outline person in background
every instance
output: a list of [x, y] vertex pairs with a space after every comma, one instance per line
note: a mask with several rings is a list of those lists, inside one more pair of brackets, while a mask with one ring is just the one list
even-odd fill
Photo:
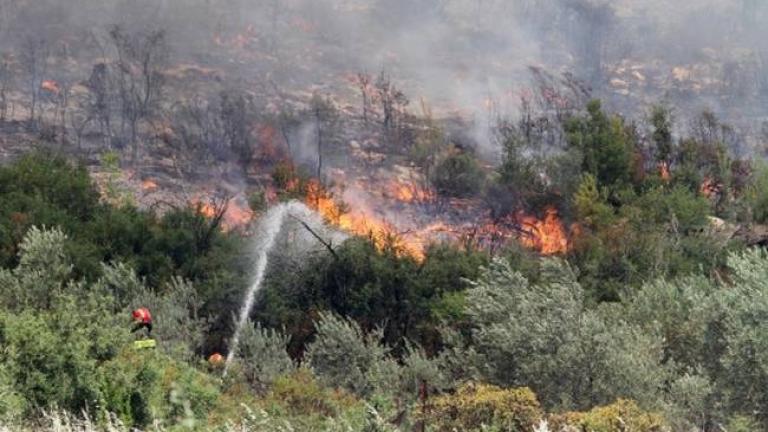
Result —
[[151, 337], [152, 325], [152, 317], [150, 312], [148, 308], [142, 307], [137, 309], [132, 312], [132, 319], [134, 324], [134, 328], [132, 330], [132, 334], [142, 329], [146, 329], [146, 336], [147, 338]]

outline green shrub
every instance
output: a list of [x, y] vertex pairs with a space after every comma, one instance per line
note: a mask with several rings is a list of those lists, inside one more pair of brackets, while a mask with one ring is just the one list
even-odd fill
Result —
[[268, 386], [278, 377], [289, 373], [296, 367], [286, 351], [290, 338], [277, 330], [264, 328], [249, 321], [243, 328], [240, 337], [240, 341], [236, 358], [242, 373], [247, 380], [255, 389], [262, 390]]
[[317, 415], [328, 417], [337, 415], [341, 408], [349, 408], [357, 403], [356, 399], [345, 392], [322, 387], [308, 369], [299, 369], [292, 373], [278, 378], [274, 382], [271, 390], [266, 399], [267, 402], [273, 405], [278, 405], [286, 409], [291, 415], [300, 416], [308, 416]]
[[475, 158], [470, 155], [463, 153], [448, 156], [437, 164], [431, 176], [430, 181], [440, 195], [452, 197], [466, 197], [473, 196], [479, 193], [485, 181], [484, 174], [479, 164]]
[[[48, 407], [55, 406], [76, 412], [99, 403], [98, 383], [95, 378], [96, 362], [92, 355], [94, 341], [89, 333], [101, 330], [79, 327], [69, 319], [51, 314], [27, 311], [19, 314], [10, 315], [4, 314], [0, 315], [0, 340], [6, 351], [3, 357], [2, 367], [6, 370], [14, 389], [25, 398], [29, 407]], [[60, 310], [64, 314], [75, 312]]]
[[737, 414], [729, 418], [725, 429], [729, 432], [752, 432], [757, 431], [761, 429], [758, 421], [750, 416]]
[[383, 377], [380, 373], [382, 368], [387, 367], [389, 349], [381, 343], [382, 335], [380, 331], [366, 334], [356, 322], [345, 319], [331, 313], [323, 313], [316, 325], [316, 339], [308, 345], [305, 358], [307, 363], [325, 385], [348, 390], [357, 394], [364, 396], [370, 395], [376, 390], [379, 378], [392, 379], [392, 377]]
[[27, 401], [23, 395], [19, 391], [8, 371], [4, 369], [0, 371], [0, 422], [13, 422], [20, 418], [27, 410]]
[[666, 429], [666, 425], [661, 415], [642, 410], [634, 401], [620, 399], [612, 405], [597, 407], [587, 412], [579, 413], [568, 413], [558, 416], [554, 416], [549, 420], [554, 430], [564, 430], [566, 426], [574, 427], [578, 430], [592, 432], [622, 432], [626, 431], [639, 432], [660, 432]]
[[103, 401], [100, 407], [103, 411], [113, 413], [128, 426], [143, 427], [158, 421], [169, 425], [184, 424], [193, 424], [203, 421], [217, 405], [220, 392], [212, 378], [197, 371], [186, 364], [174, 360], [155, 351], [135, 351], [131, 348], [123, 351], [118, 357], [105, 363], [98, 368], [98, 374]]
[[430, 400], [429, 409], [424, 413], [419, 411], [415, 416], [433, 431], [452, 431], [465, 432], [487, 430], [494, 430], [508, 432], [529, 432], [540, 422], [543, 414], [535, 395], [531, 390], [526, 388], [512, 389], [503, 389], [495, 386], [469, 383], [459, 388], [455, 394], [443, 395]]
[[466, 314], [471, 325], [471, 346], [479, 354], [477, 366], [486, 381], [503, 386], [532, 388], [547, 408], [582, 409], [626, 396], [649, 402], [656, 399], [665, 374], [662, 364], [661, 339], [637, 326], [626, 322], [608, 306], [597, 310], [587, 307], [584, 293], [572, 269], [562, 261], [549, 259], [542, 262], [542, 281], [532, 284], [519, 273], [512, 270], [506, 261], [497, 258], [467, 292]]

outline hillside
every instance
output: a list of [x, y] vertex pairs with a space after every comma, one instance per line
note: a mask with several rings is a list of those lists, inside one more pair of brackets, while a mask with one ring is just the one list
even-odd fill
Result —
[[673, 4], [654, 0], [185, 0], [0, 0], [0, 431], [260, 431], [734, 432], [768, 430], [768, 277], [768, 207], [766, 37], [768, 7], [756, 0], [698, 0]]

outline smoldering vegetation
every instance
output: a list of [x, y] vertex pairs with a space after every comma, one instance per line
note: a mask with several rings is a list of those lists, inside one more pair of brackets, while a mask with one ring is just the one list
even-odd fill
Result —
[[[358, 97], [350, 87], [349, 78], [363, 71], [375, 77], [382, 70], [412, 99], [411, 110], [420, 115], [419, 101], [424, 100], [440, 115], [461, 115], [479, 125], [473, 138], [488, 146], [488, 136], [480, 126], [499, 115], [517, 115], [522, 95], [536, 84], [530, 68], [545, 72], [556, 82], [572, 79], [582, 83], [591, 96], [606, 100], [610, 109], [641, 119], [649, 104], [664, 101], [685, 113], [709, 109], [753, 137], [761, 133], [767, 89], [765, 65], [768, 7], [756, 0], [697, 0], [680, 4], [651, 0], [625, 0], [617, 2], [582, 0], [505, 1], [501, 0], [232, 0], [105, 0], [38, 1], [6, 0], [0, 6], [0, 32], [6, 60], [3, 76], [4, 112], [10, 90], [26, 93], [23, 104], [32, 117], [39, 100], [49, 96], [39, 87], [46, 78], [64, 86], [98, 78], [99, 62], [145, 56], [126, 66], [155, 73], [183, 65], [198, 67], [197, 73], [216, 78], [217, 85], [181, 85], [183, 92], [166, 87], [163, 98], [151, 94], [153, 84], [134, 82], [118, 83], [120, 93], [132, 92], [127, 123], [149, 116], [149, 105], [162, 102], [167, 109], [181, 101], [193, 101], [193, 107], [205, 106], [221, 88], [254, 91], [260, 103], [269, 106], [265, 94], [284, 97], [295, 92], [320, 91], [349, 102]], [[132, 70], [116, 80], [132, 82]]]

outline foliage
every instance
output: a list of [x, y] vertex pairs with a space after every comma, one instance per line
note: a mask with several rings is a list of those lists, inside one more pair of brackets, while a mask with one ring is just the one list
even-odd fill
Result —
[[450, 430], [465, 432], [487, 430], [518, 432], [530, 431], [537, 425], [542, 417], [542, 413], [535, 395], [532, 391], [526, 388], [512, 389], [503, 389], [492, 385], [476, 384], [469, 383], [460, 387], [455, 394], [440, 396], [431, 400], [429, 408], [426, 412], [418, 414], [419, 420], [426, 423], [430, 430], [439, 431], [446, 431]]
[[[470, 245], [431, 245], [421, 261], [403, 254], [396, 241], [357, 237], [289, 265], [274, 259], [254, 313], [264, 325], [246, 325], [235, 364], [225, 379], [199, 356], [222, 351], [248, 266], [237, 234], [225, 232], [197, 208], [169, 208], [161, 215], [135, 208], [128, 200], [100, 200], [100, 191], [83, 166], [51, 154], [32, 153], [0, 169], [0, 420], [16, 426], [39, 419], [40, 409], [87, 415], [81, 422], [66, 413], [57, 418], [71, 427], [139, 427], [174, 430], [294, 430], [363, 431], [410, 430], [422, 424], [435, 430], [529, 430], [545, 417], [555, 426], [588, 430], [710, 430], [721, 424], [733, 431], [767, 428], [768, 306], [768, 252], [746, 248], [714, 230], [714, 223], [762, 222], [764, 167], [752, 177], [751, 165], [728, 152], [735, 134], [708, 112], [696, 118], [690, 136], [675, 140], [671, 112], [659, 107], [651, 113], [650, 130], [644, 132], [593, 102], [584, 109], [558, 113], [557, 125], [524, 121], [500, 133], [505, 152], [501, 167], [488, 179], [474, 155], [445, 148], [445, 136], [430, 123], [410, 153], [442, 196], [469, 197], [485, 189], [486, 210], [494, 217], [553, 206], [570, 229], [572, 250], [558, 259], [542, 259], [536, 252], [510, 246], [493, 258]], [[256, 159], [253, 131], [240, 128], [240, 105], [255, 113], [254, 101], [232, 92], [221, 108], [230, 116], [230, 148], [246, 166]], [[319, 159], [308, 162], [322, 175], [322, 158], [335, 149], [338, 115], [330, 100], [317, 97], [309, 115], [317, 124]], [[148, 306], [154, 315], [157, 351], [130, 350], [129, 311], [137, 306]], [[315, 181], [286, 161], [274, 167], [273, 182], [287, 199], [306, 196]], [[116, 182], [119, 161], [109, 153], [103, 161]], [[546, 417], [537, 400], [547, 409], [584, 411]], [[407, 117], [390, 112], [393, 133]], [[264, 194], [255, 194], [251, 204], [262, 209]]]
[[574, 196], [574, 207], [577, 218], [588, 227], [598, 228], [607, 226], [614, 220], [613, 215], [614, 209], [606, 203], [604, 198], [598, 188], [597, 179], [592, 174], [585, 174]]
[[580, 430], [595, 432], [618, 432], [630, 430], [640, 432], [657, 432], [663, 430], [666, 426], [662, 416], [655, 413], [643, 411], [634, 401], [621, 399], [610, 405], [597, 407], [587, 412], [581, 413], [567, 413], [561, 416], [554, 416], [552, 423], [557, 431], [569, 425]]
[[32, 227], [19, 245], [18, 266], [12, 271], [0, 269], [0, 279], [4, 305], [11, 310], [18, 310], [29, 307], [40, 309], [48, 307], [57, 295], [61, 295], [71, 272], [71, 266], [65, 253], [64, 248], [67, 238], [59, 229], [47, 230], [42, 230], [36, 227]]
[[298, 271], [281, 271], [282, 267], [276, 266], [268, 281], [262, 300], [256, 307], [259, 318], [265, 325], [277, 328], [285, 328], [292, 336], [292, 353], [299, 351], [301, 346], [308, 342], [314, 330], [312, 321], [317, 318], [318, 311], [326, 310], [356, 320], [364, 330], [369, 331], [379, 326], [384, 329], [384, 341], [398, 352], [402, 352], [404, 338], [422, 345], [430, 354], [434, 353], [439, 343], [438, 327], [442, 319], [461, 316], [462, 293], [466, 285], [464, 278], [475, 278], [481, 265], [487, 261], [487, 255], [483, 252], [458, 250], [454, 247], [435, 245], [429, 248], [422, 264], [409, 257], [399, 254], [395, 244], [381, 250], [370, 239], [352, 238], [336, 248], [335, 256], [324, 254], [310, 260]]
[[484, 174], [476, 159], [466, 153], [458, 153], [454, 154], [450, 154], [437, 164], [434, 170], [431, 174], [430, 180], [437, 193], [443, 196], [454, 197], [467, 197], [477, 195], [480, 191], [484, 182]]
[[267, 398], [268, 402], [281, 405], [291, 414], [305, 416], [318, 415], [326, 417], [331, 417], [339, 414], [342, 409], [353, 407], [357, 402], [355, 398], [343, 392], [333, 391], [320, 385], [308, 369], [299, 369], [276, 379]]
[[18, 418], [20, 414], [26, 411], [26, 404], [28, 403], [24, 396], [16, 389], [13, 381], [13, 377], [9, 375], [8, 371], [3, 370], [0, 374], [0, 422], [14, 422]]
[[371, 395], [382, 381], [391, 378], [381, 374], [387, 366], [388, 347], [381, 345], [382, 332], [378, 331], [366, 335], [356, 322], [347, 320], [330, 313], [321, 313], [319, 321], [315, 324], [317, 333], [314, 341], [308, 345], [305, 357], [307, 362], [320, 379], [327, 385], [345, 389], [363, 396]]
[[274, 380], [283, 375], [290, 373], [296, 367], [287, 352], [290, 337], [276, 330], [263, 328], [260, 324], [255, 324], [248, 321], [241, 331], [237, 355], [237, 360], [242, 363], [242, 373], [251, 385], [258, 389], [262, 389], [270, 385]]
[[754, 180], [746, 192], [747, 199], [751, 208], [753, 220], [758, 223], [764, 223], [768, 222], [768, 166], [764, 164], [757, 166], [754, 175]]
[[185, 425], [191, 428], [204, 419], [215, 405], [219, 395], [219, 391], [212, 378], [206, 376], [184, 364], [152, 351], [141, 352], [129, 349], [99, 367], [100, 389], [104, 399], [100, 407], [107, 412], [114, 413], [124, 424], [139, 427], [165, 422], [169, 425]]
[[607, 115], [602, 109], [600, 101], [594, 100], [587, 105], [587, 115], [583, 117], [575, 117], [569, 120], [565, 125], [569, 145], [579, 150], [583, 156], [582, 165], [582, 171], [594, 175], [601, 184], [612, 186], [629, 181], [629, 177], [631, 158], [630, 140], [623, 122], [620, 118]]
[[[2, 366], [3, 414], [8, 417], [33, 414], [36, 408], [58, 407], [74, 412], [84, 411], [99, 415], [105, 412], [116, 413], [126, 425], [145, 425], [164, 419], [177, 423], [184, 417], [203, 419], [218, 395], [218, 390], [185, 364], [156, 353], [133, 353], [128, 336], [128, 310], [118, 315], [122, 305], [150, 303], [156, 315], [155, 325], [159, 328], [161, 344], [170, 350], [183, 344], [199, 342], [205, 327], [195, 320], [186, 303], [194, 300], [194, 289], [188, 284], [176, 279], [165, 296], [154, 296], [142, 286], [133, 272], [119, 264], [105, 267], [105, 278], [93, 284], [71, 279], [64, 243], [68, 240], [60, 231], [33, 228], [21, 242], [18, 266], [11, 271], [2, 270], [2, 287], [23, 296], [0, 312], [0, 339], [5, 349], [0, 359]], [[27, 283], [41, 291], [38, 298], [28, 300]], [[120, 294], [120, 301], [112, 295], [113, 289]]]
[[661, 341], [651, 333], [647, 333], [608, 312], [586, 309], [584, 294], [572, 270], [565, 264], [555, 259], [544, 263], [542, 282], [531, 284], [502, 260], [495, 260], [468, 292], [467, 314], [472, 326], [471, 343], [482, 356], [481, 372], [490, 382], [506, 386], [531, 386], [547, 407], [580, 408], [608, 402], [622, 396], [628, 396], [652, 402], [665, 376], [661, 364]]
[[726, 426], [728, 431], [737, 432], [749, 432], [761, 429], [758, 423], [754, 418], [746, 415], [735, 415], [730, 418]]
[[669, 108], [662, 105], [657, 105], [652, 108], [650, 116], [650, 122], [653, 127], [652, 140], [656, 150], [655, 159], [661, 163], [669, 163], [673, 155], [673, 132], [672, 134], [673, 123], [672, 114]]
[[200, 316], [201, 303], [195, 290], [191, 283], [180, 278], [173, 278], [161, 293], [144, 288], [128, 304], [127, 308], [123, 309], [122, 314], [127, 319], [132, 311], [141, 307], [147, 307], [153, 313], [153, 324], [157, 330], [152, 333], [161, 343], [163, 351], [181, 360], [191, 360], [202, 346], [204, 338], [208, 331], [208, 324], [206, 319]]
[[[84, 166], [74, 164], [60, 156], [32, 152], [9, 165], [0, 167], [0, 263], [7, 268], [17, 266], [22, 239], [32, 227], [54, 227], [69, 238], [62, 247], [70, 259], [65, 265], [71, 265], [71, 278], [85, 277], [88, 281], [95, 281], [103, 275], [105, 262], [121, 262], [132, 267], [151, 289], [162, 290], [171, 285], [176, 276], [192, 281], [203, 306], [201, 314], [209, 315], [234, 303], [232, 289], [244, 280], [245, 261], [239, 255], [240, 241], [235, 235], [223, 233], [219, 227], [192, 208], [172, 209], [161, 217], [126, 205], [115, 207], [99, 201], [99, 192]], [[54, 261], [48, 270], [62, 271]], [[35, 295], [36, 301], [45, 301], [46, 295]], [[28, 294], [45, 285], [40, 281]], [[40, 277], [52, 274], [46, 270]], [[18, 298], [10, 295], [7, 300]]]

